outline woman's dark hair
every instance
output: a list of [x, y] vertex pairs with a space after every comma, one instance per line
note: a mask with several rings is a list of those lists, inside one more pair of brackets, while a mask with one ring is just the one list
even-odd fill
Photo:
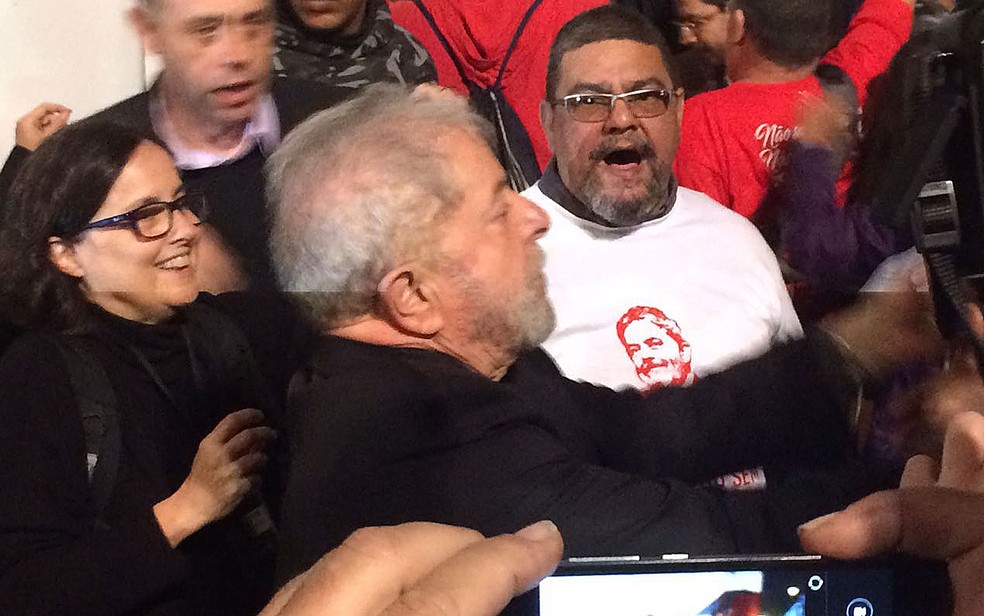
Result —
[[49, 238], [56, 236], [71, 244], [101, 206], [137, 147], [148, 140], [133, 129], [116, 124], [85, 121], [65, 128], [48, 139], [27, 159], [13, 183], [0, 219], [0, 313], [12, 322], [23, 327], [68, 330], [76, 329], [84, 323], [89, 306], [78, 280], [60, 271], [49, 259]]

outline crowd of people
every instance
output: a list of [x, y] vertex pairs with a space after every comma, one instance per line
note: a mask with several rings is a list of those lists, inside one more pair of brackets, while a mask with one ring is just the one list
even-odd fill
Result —
[[[493, 614], [552, 571], [561, 557], [811, 551], [851, 559], [896, 550], [948, 561], [956, 616], [984, 615], [984, 383], [962, 341], [940, 339], [927, 294], [860, 292], [877, 266], [912, 247], [910, 234], [882, 225], [870, 214], [879, 156], [898, 154], [897, 55], [923, 20], [957, 7], [913, 0], [674, 0], [668, 1], [538, 0], [495, 4], [478, 0], [139, 0], [128, 14], [147, 51], [160, 55], [164, 69], [149, 90], [74, 123], [68, 106], [46, 102], [22, 116], [0, 183], [0, 614], [190, 615]], [[924, 377], [902, 410], [875, 403], [870, 392], [917, 362]], [[984, 317], [968, 305], [969, 328], [984, 336]], [[891, 442], [892, 456], [869, 444]]]

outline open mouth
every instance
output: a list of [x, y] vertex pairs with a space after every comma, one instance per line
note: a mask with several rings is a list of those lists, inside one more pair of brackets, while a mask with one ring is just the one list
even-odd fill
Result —
[[253, 97], [252, 93], [256, 84], [254, 81], [242, 81], [220, 87], [213, 90], [213, 94], [226, 104], [233, 106], [239, 106], [248, 103]]
[[602, 160], [605, 164], [615, 166], [628, 166], [640, 164], [643, 159], [643, 154], [635, 148], [631, 148], [618, 149], [610, 152], [602, 157]]
[[162, 269], [167, 270], [183, 270], [191, 266], [190, 253], [184, 253], [179, 255], [176, 255], [158, 263], [157, 266]]

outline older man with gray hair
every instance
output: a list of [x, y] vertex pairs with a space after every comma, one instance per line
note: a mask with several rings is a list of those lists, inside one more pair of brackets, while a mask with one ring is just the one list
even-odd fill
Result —
[[[279, 572], [284, 579], [304, 570], [358, 527], [421, 520], [469, 526], [489, 535], [504, 532], [550, 518], [564, 534], [567, 555], [697, 553], [796, 549], [796, 525], [845, 504], [869, 487], [848, 454], [854, 379], [837, 344], [852, 345], [862, 366], [877, 371], [925, 336], [909, 311], [895, 310], [873, 322], [859, 322], [856, 315], [832, 324], [841, 343], [818, 333], [688, 388], [662, 390], [646, 396], [567, 381], [538, 346], [552, 328], [553, 314], [545, 295], [539, 239], [548, 229], [544, 212], [512, 191], [489, 146], [489, 127], [458, 98], [379, 85], [356, 99], [316, 115], [290, 134], [268, 164], [273, 254], [282, 285], [302, 302], [323, 335], [308, 365], [293, 378], [288, 408], [288, 437], [293, 459], [283, 506]], [[735, 495], [689, 486], [735, 467], [759, 464], [811, 469], [810, 481], [790, 472], [779, 473], [764, 493]], [[836, 481], [823, 481], [820, 469], [851, 470]]]

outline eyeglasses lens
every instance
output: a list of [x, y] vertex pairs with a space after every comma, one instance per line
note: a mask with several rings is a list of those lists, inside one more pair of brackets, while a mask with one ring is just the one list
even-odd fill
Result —
[[154, 238], [159, 237], [167, 233], [170, 229], [172, 222], [172, 212], [168, 205], [163, 203], [153, 203], [140, 210], [139, 215], [135, 217], [135, 224], [138, 234], [146, 238]]
[[[592, 96], [584, 96], [569, 101], [567, 106], [573, 119], [583, 122], [600, 122], [607, 119], [612, 109], [612, 105], [610, 97]], [[645, 92], [621, 98], [637, 118], [648, 118], [657, 117], [665, 113], [668, 108], [667, 101], [656, 92]]]

